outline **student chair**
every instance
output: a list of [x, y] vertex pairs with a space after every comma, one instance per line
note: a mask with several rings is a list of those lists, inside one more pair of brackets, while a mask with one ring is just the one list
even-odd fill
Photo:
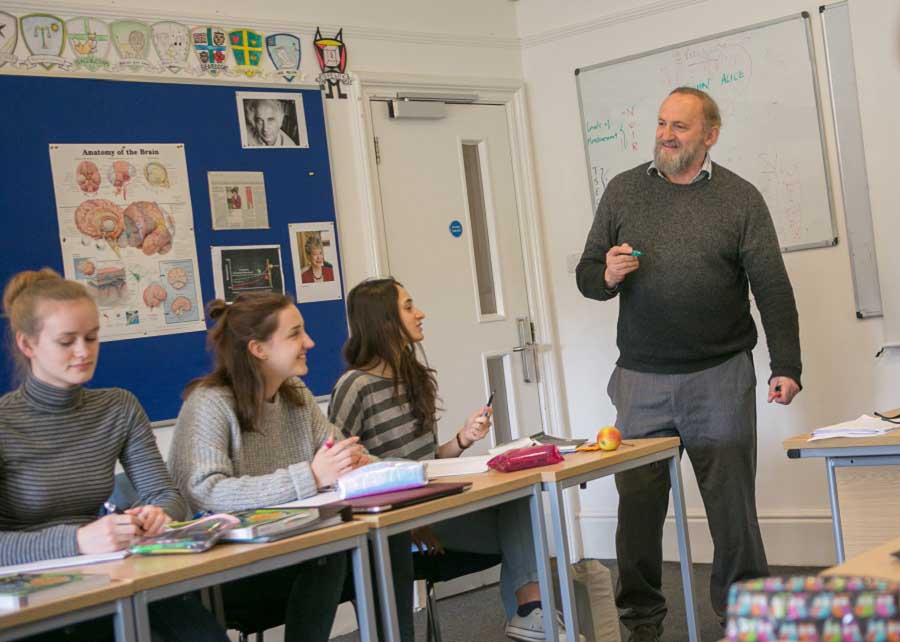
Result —
[[413, 555], [414, 563], [415, 579], [425, 581], [426, 589], [426, 611], [427, 633], [426, 638], [428, 642], [442, 642], [442, 638], [438, 619], [437, 600], [435, 594], [435, 584], [447, 581], [492, 568], [501, 562], [500, 554], [484, 554], [451, 550], [446, 550], [444, 554], [432, 555], [417, 553]]

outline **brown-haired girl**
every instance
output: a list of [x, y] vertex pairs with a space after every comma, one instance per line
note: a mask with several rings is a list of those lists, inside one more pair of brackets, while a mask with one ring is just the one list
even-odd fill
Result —
[[[169, 470], [195, 510], [228, 511], [270, 506], [314, 495], [318, 489], [332, 485], [341, 475], [368, 460], [356, 437], [346, 439], [322, 414], [308, 388], [298, 378], [308, 373], [307, 352], [314, 346], [298, 308], [289, 297], [272, 293], [242, 294], [230, 305], [218, 299], [208, 305], [208, 313], [216, 323], [209, 333], [209, 343], [216, 359], [213, 372], [188, 384], [169, 456]], [[292, 641], [327, 641], [347, 570], [345, 555], [340, 554], [226, 585], [222, 588], [227, 612], [229, 602], [239, 603], [245, 595], [262, 592], [287, 595], [285, 640]]]
[[[344, 347], [344, 356], [349, 368], [333, 388], [328, 416], [346, 435], [359, 436], [367, 449], [377, 457], [399, 457], [420, 460], [455, 457], [486, 435], [490, 427], [490, 408], [480, 408], [470, 415], [453, 438], [438, 445], [436, 429], [438, 402], [435, 372], [419, 359], [416, 347], [424, 338], [423, 323], [425, 316], [402, 285], [391, 277], [365, 281], [354, 287], [347, 296], [350, 337]], [[412, 531], [412, 536], [420, 549], [438, 553], [446, 549], [502, 555], [501, 592], [508, 616], [506, 634], [513, 639], [528, 641], [545, 640], [529, 511], [527, 500], [519, 500]], [[396, 572], [400, 566], [392, 559], [399, 610], [412, 608], [412, 603], [401, 604], [401, 589], [413, 579]], [[561, 621], [558, 625], [560, 641], [566, 639]]]

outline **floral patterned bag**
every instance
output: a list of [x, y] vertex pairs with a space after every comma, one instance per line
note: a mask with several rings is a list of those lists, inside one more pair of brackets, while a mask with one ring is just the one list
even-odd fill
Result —
[[726, 631], [728, 641], [736, 642], [900, 642], [900, 584], [875, 578], [810, 576], [806, 577], [770, 577], [735, 583], [731, 586], [728, 602]]

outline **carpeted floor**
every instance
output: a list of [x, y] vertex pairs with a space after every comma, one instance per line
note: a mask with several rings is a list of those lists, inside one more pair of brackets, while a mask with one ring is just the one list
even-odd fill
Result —
[[[498, 587], [495, 585], [439, 601], [439, 617], [444, 642], [507, 642], [504, 632], [505, 625]], [[662, 642], [687, 642], [687, 633], [679, 564], [673, 562], [664, 564], [663, 583], [664, 591], [668, 597], [669, 609]], [[709, 603], [709, 592], [710, 564], [695, 564], [695, 589], [700, 615], [700, 633], [703, 642], [715, 642], [723, 638], [723, 631]], [[802, 567], [771, 567], [771, 575], [796, 575], [815, 574], [823, 569]], [[416, 631], [417, 641], [425, 641], [425, 611], [416, 613]], [[355, 642], [359, 640], [358, 633], [335, 638], [335, 642]], [[611, 570], [615, 581], [616, 570], [615, 561], [603, 561]], [[623, 630], [623, 642], [629, 639]]]

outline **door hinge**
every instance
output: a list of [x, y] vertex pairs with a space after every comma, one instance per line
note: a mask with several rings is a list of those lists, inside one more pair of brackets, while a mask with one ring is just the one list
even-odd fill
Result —
[[380, 164], [381, 162], [380, 146], [378, 137], [376, 136], [374, 139], [374, 147], [376, 160], [376, 164]]

